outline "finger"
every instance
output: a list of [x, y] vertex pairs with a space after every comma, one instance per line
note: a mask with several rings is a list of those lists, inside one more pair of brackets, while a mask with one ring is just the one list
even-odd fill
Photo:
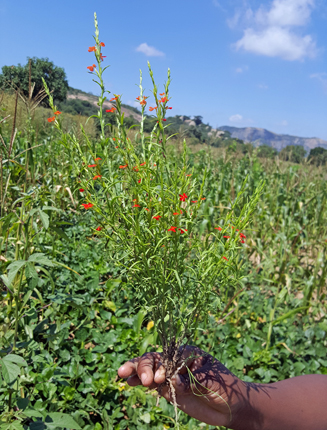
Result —
[[141, 358], [142, 357], [137, 357], [123, 364], [118, 370], [118, 374], [120, 378], [127, 378], [137, 373], [137, 367], [138, 363]]
[[166, 370], [164, 366], [159, 362], [158, 365], [157, 369], [154, 376], [154, 381], [156, 384], [160, 384], [164, 382], [166, 378]]
[[145, 353], [141, 358], [138, 363], [137, 368], [137, 374], [141, 381], [144, 386], [149, 387], [153, 384], [154, 380], [154, 374], [158, 367], [158, 363], [159, 363], [161, 357], [159, 353]]
[[137, 375], [132, 375], [134, 376], [130, 376], [127, 380], [127, 384], [131, 386], [135, 386], [142, 385], [142, 383], [140, 379]]

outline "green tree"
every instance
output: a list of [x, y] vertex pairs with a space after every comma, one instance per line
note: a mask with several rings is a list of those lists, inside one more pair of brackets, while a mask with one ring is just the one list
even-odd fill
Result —
[[290, 161], [294, 163], [301, 163], [305, 157], [306, 153], [305, 148], [299, 145], [289, 145], [282, 149], [279, 155], [282, 160], [286, 161]]
[[308, 159], [311, 163], [317, 165], [317, 166], [322, 165], [326, 165], [327, 163], [327, 149], [325, 149], [321, 147], [317, 147], [312, 149], [311, 148], [310, 153]]
[[26, 66], [19, 64], [16, 66], [2, 66], [2, 74], [0, 74], [0, 86], [6, 88], [14, 87], [14, 89], [19, 88], [22, 93], [28, 98], [29, 82], [35, 83], [34, 94], [37, 94], [43, 87], [42, 78], [44, 78], [54, 98], [55, 102], [60, 102], [65, 101], [68, 89], [68, 83], [64, 69], [55, 65], [47, 58], [30, 58], [28, 57]]
[[273, 158], [276, 154], [277, 156], [277, 150], [268, 145], [264, 144], [258, 147], [257, 155], [258, 157], [267, 158]]

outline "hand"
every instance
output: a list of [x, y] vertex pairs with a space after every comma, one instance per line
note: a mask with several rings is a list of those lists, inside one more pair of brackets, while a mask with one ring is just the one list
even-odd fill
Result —
[[[210, 425], [219, 426], [231, 426], [235, 421], [244, 397], [243, 391], [245, 384], [217, 360], [197, 347], [186, 346], [183, 352], [182, 359], [186, 363], [179, 372], [172, 380], [173, 387], [175, 388], [177, 404], [180, 409], [191, 416]], [[165, 381], [166, 372], [161, 362], [161, 353], [145, 353], [142, 357], [135, 358], [127, 362], [119, 368], [118, 375], [122, 378], [128, 378], [127, 383], [131, 386], [142, 385], [151, 389], [156, 388]], [[159, 393], [170, 402], [174, 401], [168, 386], [164, 385]]]

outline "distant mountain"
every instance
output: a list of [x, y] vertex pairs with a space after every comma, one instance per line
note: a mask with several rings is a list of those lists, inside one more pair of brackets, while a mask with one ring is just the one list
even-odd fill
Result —
[[265, 144], [269, 146], [274, 148], [279, 151], [285, 147], [289, 145], [299, 145], [304, 147], [307, 152], [316, 147], [321, 147], [327, 150], [327, 141], [317, 138], [306, 138], [300, 137], [281, 134], [277, 134], [261, 128], [250, 127], [242, 128], [226, 126], [222, 126], [217, 129], [230, 132], [232, 137], [240, 139], [247, 143], [248, 141], [256, 146]]

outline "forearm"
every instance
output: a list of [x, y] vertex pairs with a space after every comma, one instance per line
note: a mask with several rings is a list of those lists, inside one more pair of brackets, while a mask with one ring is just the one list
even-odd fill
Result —
[[305, 430], [311, 429], [320, 430], [327, 430], [327, 375], [305, 375], [270, 384], [253, 384], [244, 383], [241, 388], [242, 398], [239, 409], [232, 421], [230, 428], [237, 430]]

